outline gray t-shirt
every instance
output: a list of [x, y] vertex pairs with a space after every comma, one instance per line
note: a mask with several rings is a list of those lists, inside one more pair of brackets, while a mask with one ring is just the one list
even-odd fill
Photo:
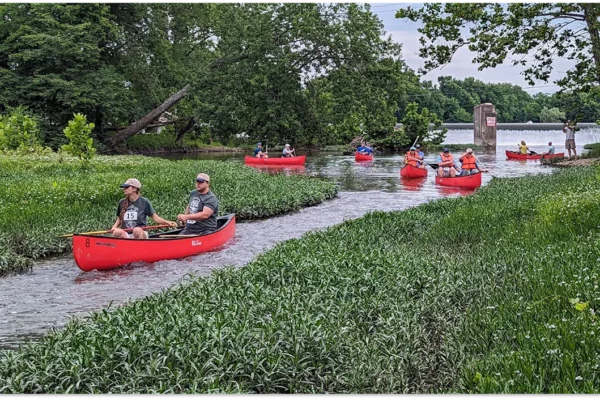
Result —
[[214, 232], [217, 228], [218, 198], [210, 191], [205, 194], [200, 194], [197, 190], [193, 190], [190, 195], [189, 204], [189, 213], [192, 214], [202, 212], [203, 208], [207, 207], [213, 210], [213, 214], [208, 218], [204, 220], [187, 220], [185, 229], [193, 234], [201, 234]]
[[565, 128], [566, 140], [574, 140], [575, 138], [575, 132], [574, 128], [566, 126], [568, 127]]
[[122, 208], [127, 200], [128, 204], [127, 209], [123, 215], [121, 228], [132, 228], [140, 226], [146, 226], [147, 217], [152, 215], [156, 212], [147, 198], [140, 196], [135, 202], [131, 202], [126, 199], [122, 199], [119, 203], [116, 214], [118, 218], [121, 216]]

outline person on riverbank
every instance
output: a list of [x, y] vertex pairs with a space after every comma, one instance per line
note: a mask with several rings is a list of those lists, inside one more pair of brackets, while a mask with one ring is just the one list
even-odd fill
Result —
[[575, 128], [571, 120], [567, 120], [563, 127], [563, 131], [565, 134], [565, 149], [567, 149], [569, 158], [571, 158], [571, 150], [573, 150], [573, 154], [575, 158], [577, 157], [575, 139]]
[[548, 148], [546, 152], [542, 153], [542, 156], [551, 155], [555, 154], [555, 148], [552, 143], [553, 142], [548, 142]]
[[182, 235], [202, 235], [214, 232], [217, 228], [218, 199], [210, 189], [210, 176], [204, 173], [199, 173], [196, 179], [196, 189], [190, 193], [189, 202], [184, 214], [179, 214], [177, 218], [180, 222], [185, 222], [185, 228], [179, 233]]
[[417, 151], [416, 147], [411, 147], [409, 151], [406, 154], [404, 158], [404, 164], [406, 165], [410, 165], [416, 168], [425, 168], [425, 166], [418, 160], [420, 160], [418, 151]]
[[455, 163], [453, 156], [449, 153], [449, 148], [444, 148], [442, 153], [439, 154], [437, 158], [438, 164], [438, 177], [455, 177], [457, 169]]
[[[141, 184], [138, 179], [133, 178], [129, 178], [124, 184], [120, 185], [126, 198], [119, 201], [116, 214], [117, 218], [111, 230], [112, 237], [123, 238], [148, 239], [148, 233], [140, 228], [147, 225], [147, 217], [149, 217], [158, 224], [163, 224], [175, 227], [178, 225], [174, 222], [166, 220], [158, 216], [148, 199], [140, 195]], [[123, 229], [133, 228], [131, 235]]]
[[480, 166], [476, 157], [475, 157], [471, 148], [467, 148], [466, 152], [458, 158], [461, 163], [461, 169], [460, 176], [465, 176], [474, 174], [482, 172], [486, 172], [486, 170]]
[[283, 150], [283, 157], [292, 157], [294, 156], [293, 152], [294, 154], [295, 149], [290, 149], [290, 145], [289, 144], [285, 144], [285, 146]]

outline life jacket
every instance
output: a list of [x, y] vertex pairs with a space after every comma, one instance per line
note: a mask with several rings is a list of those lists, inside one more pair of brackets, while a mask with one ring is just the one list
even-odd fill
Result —
[[447, 155], [444, 153], [440, 153], [440, 156], [443, 163], [450, 161], [452, 161], [452, 165], [454, 165], [454, 160], [453, 156], [449, 153]]
[[468, 154], [464, 156], [463, 155], [462, 160], [461, 169], [466, 170], [468, 170], [477, 169], [476, 160], [475, 156], [471, 155], [472, 154]]
[[416, 167], [418, 166], [418, 161], [415, 159], [418, 159], [418, 153], [417, 153], [414, 151], [408, 151], [406, 155], [406, 164]]

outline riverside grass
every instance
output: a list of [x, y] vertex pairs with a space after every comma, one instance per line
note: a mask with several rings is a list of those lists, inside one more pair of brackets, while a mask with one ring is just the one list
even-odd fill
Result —
[[0, 357], [0, 392], [97, 393], [164, 392], [284, 392], [389, 393], [393, 392], [478, 393], [572, 393], [600, 391], [600, 324], [596, 312], [600, 303], [598, 262], [600, 258], [600, 171], [590, 168], [571, 168], [552, 175], [495, 180], [466, 198], [443, 199], [401, 212], [379, 212], [315, 233], [281, 243], [240, 270], [227, 269], [112, 310], [93, 313], [88, 318], [75, 320], [36, 343], [25, 344], [17, 351], [5, 351]]
[[142, 195], [148, 197], [160, 217], [172, 220], [184, 211], [197, 173], [204, 172], [211, 176], [211, 190], [220, 198], [219, 214], [235, 213], [238, 219], [255, 219], [297, 210], [303, 207], [317, 204], [336, 195], [337, 187], [332, 183], [315, 178], [263, 174], [241, 164], [219, 161], [176, 161], [140, 156], [104, 156], [93, 159], [90, 170], [82, 170], [77, 159], [52, 154], [47, 156], [17, 156], [5, 155], [0, 158], [0, 180], [4, 188], [0, 193], [0, 274], [26, 270], [33, 259], [71, 250], [71, 241], [57, 236], [66, 233], [91, 231], [110, 228], [115, 221], [117, 203], [123, 196], [119, 185], [130, 177], [137, 177], [142, 183]]

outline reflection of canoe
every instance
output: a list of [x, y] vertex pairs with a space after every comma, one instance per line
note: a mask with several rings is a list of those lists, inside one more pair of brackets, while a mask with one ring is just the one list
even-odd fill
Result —
[[248, 156], [243, 157], [246, 164], [267, 165], [302, 165], [305, 163], [306, 157], [304, 154], [303, 156], [291, 157], [264, 158], [259, 158]]
[[79, 268], [85, 271], [98, 270], [105, 270], [135, 262], [146, 262], [150, 263], [162, 260], [182, 258], [209, 251], [222, 245], [232, 238], [235, 232], [236, 225], [234, 213], [229, 215], [217, 218], [218, 230], [210, 234], [187, 237], [180, 237], [166, 238], [158, 236], [171, 235], [176, 235], [182, 231], [180, 229], [160, 234], [150, 235], [148, 239], [127, 239], [81, 234], [73, 234], [73, 256]]
[[[538, 160], [542, 158], [542, 154], [532, 155], [524, 155], [517, 152], [506, 150], [506, 154], [507, 158], [511, 159], [526, 160]], [[560, 158], [564, 157], [564, 153], [556, 153], [554, 154], [548, 155], [544, 155], [543, 157], [544, 159], [549, 158]]]
[[481, 184], [481, 173], [477, 173], [470, 175], [465, 176], [447, 177], [439, 177], [436, 173], [435, 182], [436, 184], [442, 186], [456, 187], [473, 189], [478, 188]]
[[303, 165], [265, 165], [249, 164], [248, 166], [265, 173], [274, 174], [278, 173], [295, 174], [302, 174], [306, 172], [306, 167]]
[[418, 178], [425, 177], [429, 174], [428, 173], [427, 169], [415, 167], [409, 164], [406, 164], [400, 171], [400, 175], [404, 178]]
[[363, 154], [355, 153], [355, 160], [356, 162], [365, 161], [372, 161], [373, 159], [373, 155], [367, 155]]
[[421, 189], [424, 185], [427, 180], [427, 178], [426, 177], [418, 178], [407, 178], [401, 177], [400, 179], [403, 189], [409, 191], [417, 191]]

